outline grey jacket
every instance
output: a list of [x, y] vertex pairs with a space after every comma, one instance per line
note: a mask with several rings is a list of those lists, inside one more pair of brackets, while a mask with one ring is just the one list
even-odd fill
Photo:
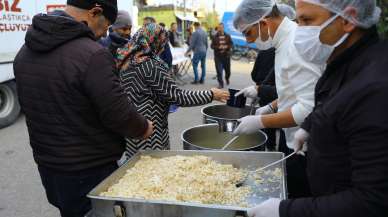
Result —
[[208, 38], [207, 34], [202, 28], [198, 28], [192, 35], [191, 41], [190, 44], [189, 51], [193, 51], [194, 53], [205, 52], [206, 54], [208, 47]]

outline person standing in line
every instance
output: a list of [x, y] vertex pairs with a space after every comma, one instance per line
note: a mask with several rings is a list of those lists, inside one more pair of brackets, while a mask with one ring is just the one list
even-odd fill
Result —
[[150, 16], [146, 17], [143, 19], [143, 26], [150, 23], [156, 23], [156, 19], [153, 17], [148, 17]]
[[[195, 31], [192, 35], [189, 48], [187, 52], [186, 51], [186, 55], [187, 57], [192, 50], [194, 54], [192, 60], [194, 75], [194, 81], [190, 83], [193, 84], [199, 84], [197, 83], [203, 84], [205, 80], [206, 74], [206, 60], [208, 45], [208, 37], [207, 33], [203, 30], [200, 23], [196, 22], [194, 25]], [[198, 70], [198, 66], [200, 62], [202, 71], [201, 77], [199, 79]]]
[[212, 42], [211, 47], [214, 51], [214, 58], [217, 75], [219, 86], [218, 88], [220, 89], [224, 88], [223, 70], [224, 72], [225, 70], [225, 80], [227, 85], [231, 84], [230, 83], [231, 69], [231, 51], [233, 47], [233, 43], [230, 35], [224, 32], [224, 25], [225, 24], [221, 23], [218, 26], [218, 31], [213, 38]]
[[152, 123], [138, 113], [135, 106], [130, 102], [125, 94], [115, 73], [116, 68], [112, 56], [108, 50], [95, 41], [105, 35], [110, 24], [115, 22], [117, 14], [117, 4], [116, 0], [101, 1], [97, 0], [68, 0], [65, 11], [55, 11], [49, 14], [39, 14], [34, 16], [31, 28], [26, 32], [25, 43], [17, 55], [14, 62], [14, 70], [17, 86], [19, 100], [26, 119], [31, 147], [49, 203], [58, 208], [62, 217], [83, 217], [91, 208], [91, 201], [86, 196], [93, 188], [118, 168], [117, 162], [125, 150], [125, 137], [144, 139], [149, 137], [153, 131]]
[[118, 13], [117, 18], [114, 24], [111, 25], [110, 30], [108, 37], [103, 38], [98, 42], [102, 45], [110, 50], [112, 55], [115, 56], [118, 48], [122, 47], [128, 43], [131, 38], [132, 24], [132, 20], [128, 12], [127, 11], [119, 10]]
[[[166, 43], [164, 48], [163, 50], [159, 55], [161, 59], [162, 60], [167, 64], [169, 69], [173, 68], [172, 67], [172, 65], [173, 59], [171, 49], [168, 43]], [[153, 17], [145, 17], [143, 20], [143, 26], [145, 26], [151, 23], [157, 24], [156, 23], [156, 19]], [[165, 24], [163, 23], [158, 24], [164, 28], [165, 28]]]
[[169, 74], [167, 66], [160, 58], [158, 54], [162, 51], [166, 43], [168, 43], [168, 32], [161, 26], [151, 23], [144, 26], [134, 35], [133, 39], [125, 49], [119, 49], [121, 66], [119, 74], [120, 79], [125, 91], [130, 99], [133, 100], [139, 112], [155, 122], [155, 132], [146, 140], [133, 139], [129, 138], [127, 142], [126, 156], [130, 158], [139, 151], [148, 149], [157, 150], [170, 150], [168, 123], [169, 106], [174, 104], [183, 107], [199, 106], [210, 103], [214, 100], [225, 102], [229, 99], [229, 91], [220, 90], [215, 88], [205, 91], [197, 91], [180, 89], [176, 84]]

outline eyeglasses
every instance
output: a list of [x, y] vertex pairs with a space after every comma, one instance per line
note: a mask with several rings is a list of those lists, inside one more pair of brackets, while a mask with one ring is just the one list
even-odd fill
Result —
[[244, 37], [248, 37], [250, 35], [252, 28], [253, 27], [257, 24], [253, 24], [253, 25], [247, 27], [242, 33]]

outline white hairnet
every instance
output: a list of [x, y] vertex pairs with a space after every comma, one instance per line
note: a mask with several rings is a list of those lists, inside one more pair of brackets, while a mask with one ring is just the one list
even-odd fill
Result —
[[[342, 1], [336, 0], [296, 0], [298, 1], [302, 1], [313, 4], [318, 5], [330, 11], [339, 15], [360, 27], [369, 28], [374, 25], [378, 23], [380, 18], [381, 10], [376, 4], [376, 0], [340, 0]], [[353, 9], [352, 8], [356, 9], [356, 17], [349, 15], [349, 9]]]
[[245, 31], [248, 27], [256, 23], [264, 17], [270, 14], [275, 4], [275, 0], [243, 0], [238, 7], [235, 13], [233, 24], [235, 28], [236, 29], [241, 32]]
[[295, 20], [296, 18], [296, 13], [294, 9], [290, 6], [286, 4], [277, 4], [277, 7], [281, 15], [286, 16], [291, 20]]

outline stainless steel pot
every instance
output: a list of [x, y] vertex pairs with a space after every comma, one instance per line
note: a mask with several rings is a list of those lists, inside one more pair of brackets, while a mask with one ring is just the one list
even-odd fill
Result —
[[[183, 144], [184, 150], [218, 150], [225, 146], [226, 143], [231, 140], [234, 136], [229, 133], [225, 132], [219, 132], [217, 124], [207, 124], [198, 126], [188, 129], [183, 132], [181, 137]], [[247, 151], [254, 150], [259, 147], [265, 144], [267, 140], [267, 135], [261, 131], [257, 133], [250, 135], [242, 135], [234, 142], [228, 148], [228, 150], [241, 151]]]
[[248, 106], [244, 108], [238, 108], [225, 105], [212, 105], [206, 107], [202, 109], [203, 121], [204, 124], [217, 123], [219, 127], [219, 131], [222, 132], [233, 132], [239, 124], [237, 120], [243, 117], [247, 116], [251, 114], [251, 107]]

